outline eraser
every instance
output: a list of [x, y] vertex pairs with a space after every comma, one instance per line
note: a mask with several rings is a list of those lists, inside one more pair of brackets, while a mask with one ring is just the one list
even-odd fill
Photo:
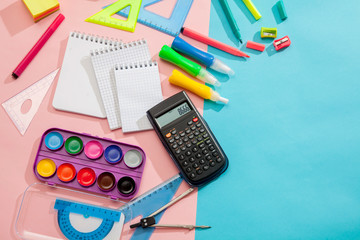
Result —
[[255, 42], [251, 41], [247, 41], [246, 47], [252, 49], [263, 52], [265, 50], [265, 46], [266, 45], [262, 44]]

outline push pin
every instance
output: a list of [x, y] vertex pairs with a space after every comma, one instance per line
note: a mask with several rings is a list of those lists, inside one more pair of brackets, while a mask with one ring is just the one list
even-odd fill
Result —
[[276, 40], [273, 43], [274, 46], [276, 51], [281, 50], [279, 49], [285, 48], [289, 46], [290, 46], [291, 42], [289, 37], [287, 36], [284, 37]]
[[261, 30], [261, 38], [276, 38], [277, 36], [277, 28], [270, 28], [262, 27]]

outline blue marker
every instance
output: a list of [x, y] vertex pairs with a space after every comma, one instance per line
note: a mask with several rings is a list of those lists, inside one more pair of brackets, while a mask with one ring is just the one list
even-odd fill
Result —
[[234, 71], [229, 67], [209, 53], [202, 51], [194, 47], [179, 37], [175, 37], [171, 47], [177, 51], [187, 55], [201, 63], [207, 67], [209, 67], [214, 70], [222, 73], [230, 75], [234, 75]]

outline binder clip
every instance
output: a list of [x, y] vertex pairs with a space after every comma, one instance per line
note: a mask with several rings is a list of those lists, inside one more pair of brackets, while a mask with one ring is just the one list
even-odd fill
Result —
[[276, 38], [277, 36], [277, 28], [270, 28], [262, 27], [261, 30], [261, 38]]
[[289, 37], [287, 36], [284, 37], [276, 40], [273, 43], [274, 46], [276, 51], [281, 50], [279, 49], [285, 48], [289, 46], [290, 46], [291, 42]]

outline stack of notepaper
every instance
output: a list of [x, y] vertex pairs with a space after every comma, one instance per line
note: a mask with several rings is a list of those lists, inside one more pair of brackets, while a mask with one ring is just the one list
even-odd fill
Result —
[[112, 40], [101, 37], [73, 32], [70, 34], [53, 102], [53, 106], [57, 109], [67, 111], [103, 118], [106, 117], [111, 130], [122, 128], [124, 132], [137, 131], [151, 129], [152, 127], [146, 116], [146, 111], [158, 103], [163, 100], [158, 67], [157, 63], [152, 61], [146, 40], [140, 40], [126, 43], [116, 40]]
[[23, 1], [28, 9], [32, 15], [35, 22], [36, 22], [45, 17], [58, 10], [59, 10], [59, 2], [56, 0], [23, 0]]

